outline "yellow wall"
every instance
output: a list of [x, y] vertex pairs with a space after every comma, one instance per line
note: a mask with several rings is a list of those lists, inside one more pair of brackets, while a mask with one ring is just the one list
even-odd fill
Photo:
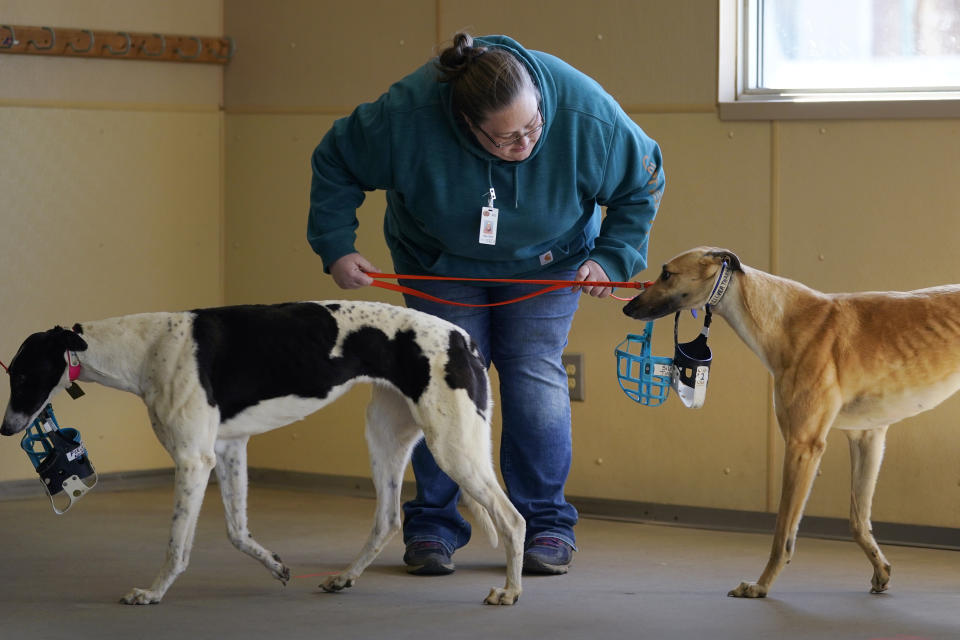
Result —
[[[243, 52], [225, 72], [228, 143], [227, 298], [230, 302], [354, 296], [398, 301], [392, 293], [339, 291], [322, 273], [320, 262], [303, 242], [310, 152], [334, 119], [347, 114], [357, 103], [375, 99], [388, 85], [430, 57], [437, 44], [464, 27], [475, 33], [508, 33], [530, 47], [555, 53], [599, 80], [663, 147], [668, 186], [651, 241], [650, 263], [653, 270], [672, 255], [700, 243], [731, 247], [751, 266], [770, 269], [828, 291], [917, 287], [960, 280], [950, 240], [957, 235], [960, 204], [958, 121], [722, 122], [716, 116], [717, 6], [713, 0], [599, 0], [595, 2], [491, 0], [482, 4], [460, 0], [402, 2], [358, 0], [349, 4], [287, 0], [266, 5], [255, 0], [225, 0], [226, 32], [239, 38]], [[627, 333], [641, 328], [621, 315], [619, 302], [584, 299], [575, 323], [568, 350], [586, 354], [586, 402], [574, 404], [574, 462], [567, 492], [575, 495], [748, 510], [770, 510], [779, 496], [780, 438], [769, 416], [769, 375], [722, 321], [715, 324], [711, 340], [715, 356], [707, 405], [699, 411], [686, 410], [675, 400], [652, 410], [630, 402], [617, 387], [612, 349]], [[960, 527], [956, 447], [946, 446], [948, 429], [960, 419], [960, 400], [953, 399], [940, 409], [894, 427], [876, 501], [876, 519]], [[364, 391], [356, 391], [346, 400], [304, 422], [252, 441], [252, 465], [368, 476], [362, 430]], [[834, 434], [808, 510], [811, 515], [847, 516], [848, 458], [843, 434]], [[381, 237], [383, 197], [373, 193], [360, 211], [360, 250], [386, 269], [390, 265]], [[660, 322], [654, 350], [666, 356], [673, 351], [669, 321]], [[688, 317], [683, 330], [692, 337], [698, 327]]]
[[[438, 0], [319, 2], [312, 0], [225, 0], [221, 1], [0, 2], [4, 22], [228, 35], [238, 39], [238, 54], [228, 67], [0, 56], [0, 126], [16, 151], [0, 156], [3, 273], [0, 354], [12, 354], [24, 335], [52, 324], [151, 309], [187, 308], [204, 304], [340, 298], [400, 300], [380, 290], [342, 292], [333, 285], [304, 241], [310, 153], [332, 122], [432, 56], [438, 43], [460, 29], [511, 34], [527, 46], [555, 53], [599, 80], [663, 148], [669, 186], [651, 240], [650, 268], [692, 245], [715, 244], [736, 250], [744, 261], [830, 291], [918, 287], [960, 280], [951, 241], [959, 230], [960, 120], [723, 122], [716, 116], [717, 6], [713, 0], [488, 1]], [[618, 302], [584, 299], [568, 349], [586, 355], [586, 402], [574, 404], [574, 463], [567, 492], [585, 496], [737, 509], [770, 510], [778, 498], [781, 445], [769, 412], [769, 376], [723, 322], [716, 322], [711, 338], [715, 359], [706, 407], [687, 411], [674, 400], [655, 410], [634, 405], [617, 388], [612, 350], [625, 334], [641, 328], [621, 315]], [[951, 399], [941, 408], [892, 428], [873, 515], [879, 520], [960, 527], [960, 481], [950, 429], [960, 415], [960, 399]], [[339, 403], [298, 424], [252, 440], [251, 465], [332, 474], [368, 476], [362, 429], [365, 389], [356, 389]], [[144, 435], [146, 421], [135, 397], [88, 388], [91, 398], [75, 403], [59, 399], [57, 410], [98, 439], [116, 433]], [[834, 433], [807, 514], [846, 517], [848, 463], [844, 436]], [[149, 435], [125, 450], [105, 441], [91, 446], [99, 470], [150, 468], [169, 464]], [[383, 269], [391, 268], [381, 235], [383, 195], [373, 192], [362, 208], [359, 249]], [[8, 442], [0, 450], [0, 480], [32, 476], [25, 457]], [[654, 351], [667, 356], [672, 350], [669, 321], [659, 322]], [[687, 317], [682, 331], [693, 336], [697, 324]], [[225, 116], [218, 111], [222, 83]]]
[[[0, 58], [0, 276], [0, 359], [7, 364], [26, 335], [52, 327], [134, 312], [190, 308], [219, 304], [223, 301], [222, 230], [222, 69], [216, 66], [2, 54]], [[160, 3], [144, 0], [47, 0], [43, 2], [0, 0], [2, 23], [206, 35], [222, 34], [222, 7], [219, 0], [176, 0]], [[134, 396], [86, 384], [87, 397], [74, 402], [64, 394], [53, 403], [61, 425], [80, 428], [98, 472], [170, 467], [169, 458], [154, 438], [141, 401]], [[37, 477], [17, 443], [19, 436], [0, 441], [0, 481]], [[0, 384], [0, 405], [5, 406], [9, 392], [5, 375]]]

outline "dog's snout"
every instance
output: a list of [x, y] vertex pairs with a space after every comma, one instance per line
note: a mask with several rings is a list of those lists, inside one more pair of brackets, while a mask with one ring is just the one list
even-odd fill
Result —
[[4, 416], [2, 424], [0, 427], [0, 435], [5, 436], [13, 435], [22, 431], [28, 426], [27, 416], [22, 416], [16, 412], [12, 412], [8, 410]]
[[633, 299], [623, 306], [622, 311], [626, 316], [633, 318], [635, 317], [636, 311], [637, 306], [636, 299]]
[[633, 319], [643, 321], [655, 320], [675, 311], [683, 307], [674, 300], [669, 299], [663, 300], [648, 300], [638, 296], [626, 304], [622, 309], [624, 314]]
[[642, 292], [626, 303], [622, 309], [623, 313], [627, 316], [636, 319], [643, 319], [649, 314], [650, 310], [649, 306]]

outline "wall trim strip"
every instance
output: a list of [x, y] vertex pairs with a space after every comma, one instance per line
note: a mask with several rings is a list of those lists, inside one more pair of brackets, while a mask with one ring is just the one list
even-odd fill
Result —
[[[618, 521], [735, 532], [771, 534], [774, 527], [775, 513], [748, 511], [576, 496], [567, 496], [583, 517]], [[326, 493], [371, 499], [376, 498], [371, 478], [261, 468], [249, 468], [249, 478], [252, 486], [257, 487]], [[879, 544], [955, 550], [960, 550], [960, 529], [956, 528], [885, 522], [873, 522], [873, 531]], [[173, 469], [155, 469], [139, 471], [101, 473], [96, 491], [126, 491], [173, 486]], [[806, 515], [801, 522], [799, 536], [852, 541], [847, 519]], [[48, 499], [38, 481], [30, 479], [0, 482], [0, 500], [27, 499]], [[413, 481], [405, 481], [400, 492], [405, 501], [416, 495]], [[216, 477], [211, 475], [211, 485], [216, 485]]]

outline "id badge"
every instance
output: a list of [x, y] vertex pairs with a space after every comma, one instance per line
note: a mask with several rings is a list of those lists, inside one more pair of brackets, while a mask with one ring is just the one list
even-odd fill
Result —
[[498, 209], [491, 207], [482, 207], [479, 237], [479, 244], [495, 245], [497, 232]]

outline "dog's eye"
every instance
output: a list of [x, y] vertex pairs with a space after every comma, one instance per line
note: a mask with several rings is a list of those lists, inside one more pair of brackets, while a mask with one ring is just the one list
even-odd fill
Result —
[[669, 279], [672, 274], [668, 271], [665, 268], [662, 272], [661, 276], [661, 280], [663, 281], [667, 281]]

